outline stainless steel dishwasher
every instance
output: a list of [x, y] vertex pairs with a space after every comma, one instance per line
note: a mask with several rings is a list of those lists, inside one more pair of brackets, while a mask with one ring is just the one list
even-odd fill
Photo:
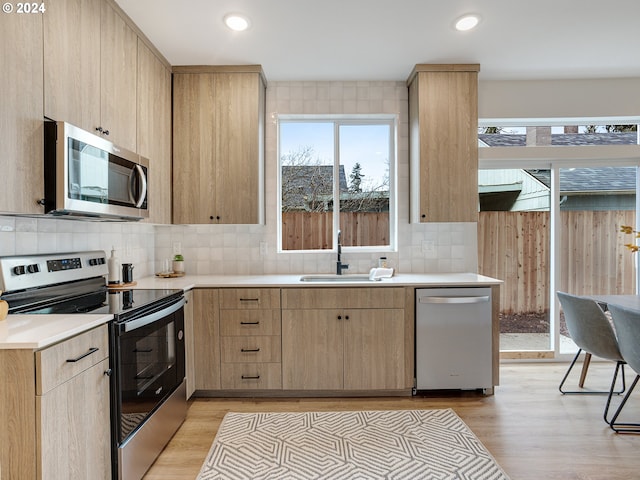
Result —
[[493, 393], [492, 364], [492, 345], [491, 288], [431, 288], [416, 290], [416, 390], [465, 389], [463, 390], [482, 389], [487, 393]]

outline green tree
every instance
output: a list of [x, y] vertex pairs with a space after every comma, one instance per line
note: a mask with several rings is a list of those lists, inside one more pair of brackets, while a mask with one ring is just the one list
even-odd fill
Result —
[[637, 125], [632, 125], [585, 125], [585, 133], [597, 133], [599, 129], [603, 128], [608, 133], [614, 133], [633, 132], [637, 131]]
[[364, 176], [361, 172], [361, 166], [357, 161], [353, 167], [350, 176], [350, 180], [349, 193], [362, 193], [362, 188], [361, 183]]
[[482, 134], [499, 134], [503, 131], [503, 127], [480, 127], [479, 129], [479, 133]]
[[637, 125], [633, 124], [635, 125], [606, 125], [605, 128], [608, 133], [615, 132], [633, 132], [637, 131]]

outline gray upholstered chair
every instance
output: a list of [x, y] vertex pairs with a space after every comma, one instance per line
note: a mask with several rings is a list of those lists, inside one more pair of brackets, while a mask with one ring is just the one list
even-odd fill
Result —
[[[624, 366], [625, 362], [619, 348], [615, 332], [609, 320], [597, 302], [591, 299], [562, 292], [557, 292], [564, 314], [566, 324], [572, 339], [579, 349], [568, 369], [559, 386], [559, 390], [564, 394], [609, 394], [604, 411], [604, 419], [608, 423], [608, 411], [613, 393], [618, 394], [625, 392], [626, 387], [625, 383]], [[617, 363], [609, 391], [579, 390], [569, 391], [563, 390], [563, 386], [582, 351], [586, 352], [582, 374], [580, 378], [579, 387], [583, 387], [591, 355], [594, 355]], [[615, 390], [619, 370], [622, 374], [622, 389], [616, 392]]]
[[640, 312], [635, 311], [621, 306], [611, 304], [607, 307], [611, 313], [618, 337], [618, 342], [621, 353], [625, 361], [635, 372], [636, 376], [629, 389], [609, 423], [612, 429], [619, 433], [640, 433], [640, 424], [636, 423], [622, 422], [618, 422], [618, 418], [629, 397], [640, 378]]

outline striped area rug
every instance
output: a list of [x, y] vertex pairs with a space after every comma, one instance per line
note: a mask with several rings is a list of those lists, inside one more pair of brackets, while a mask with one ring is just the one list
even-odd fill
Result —
[[262, 413], [228, 413], [224, 418], [211, 448], [196, 480], [239, 480], [243, 479], [296, 480], [318, 479], [347, 480], [383, 479], [410, 480], [423, 479], [508, 480], [508, 477], [467, 425], [450, 409], [433, 410], [407, 410], [340, 412]]

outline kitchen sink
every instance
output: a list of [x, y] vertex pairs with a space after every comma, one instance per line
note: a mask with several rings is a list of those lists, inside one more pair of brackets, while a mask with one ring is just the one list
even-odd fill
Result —
[[374, 281], [369, 279], [369, 274], [345, 274], [341, 275], [333, 274], [319, 274], [317, 275], [305, 275], [300, 277], [300, 281], [305, 282], [333, 282], [337, 283], [350, 282], [369, 282]]

